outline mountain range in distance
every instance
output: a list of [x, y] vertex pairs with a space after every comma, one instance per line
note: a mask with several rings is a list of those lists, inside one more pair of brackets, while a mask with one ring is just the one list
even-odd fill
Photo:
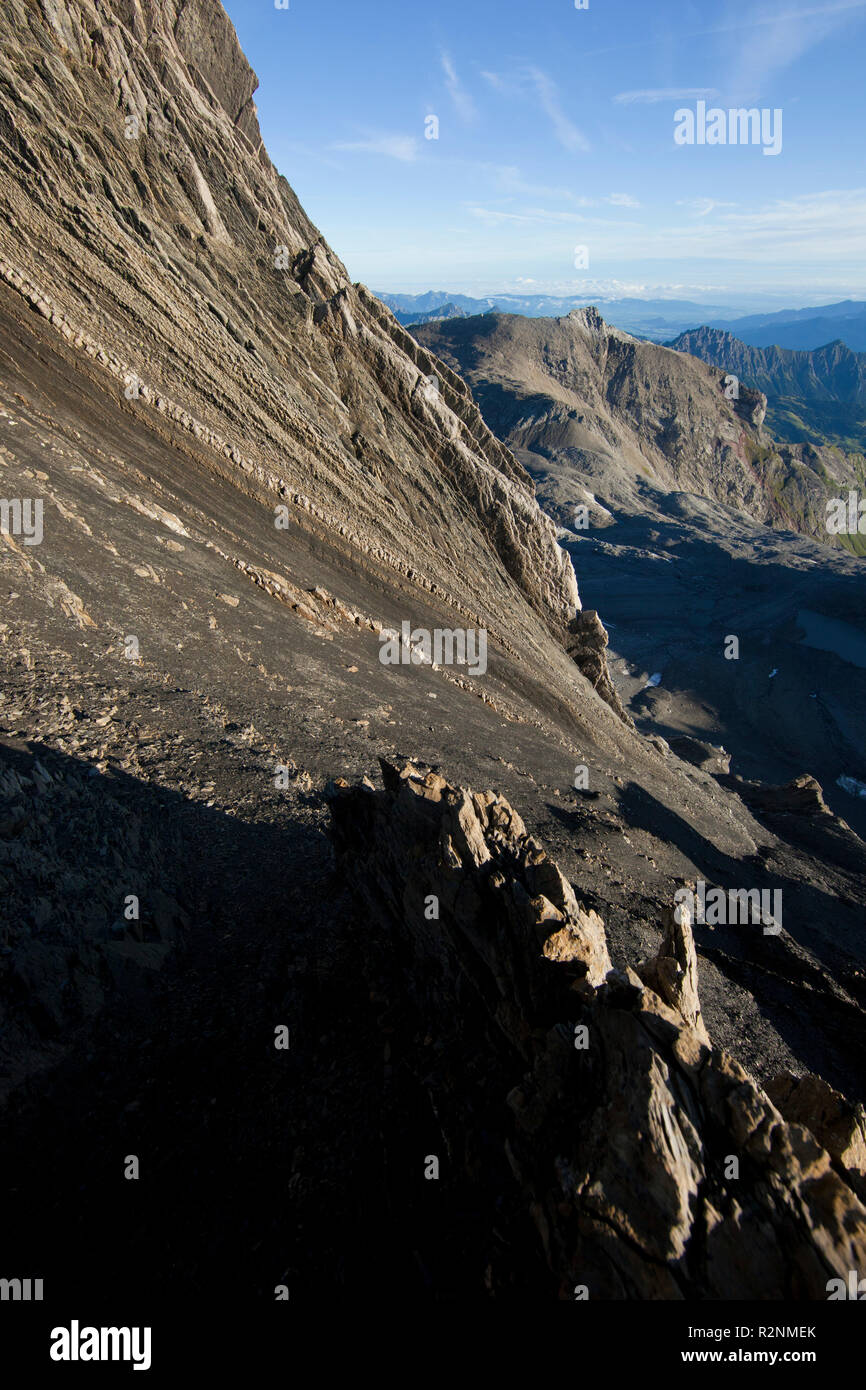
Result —
[[503, 294], [479, 298], [443, 291], [429, 291], [419, 295], [376, 292], [403, 325], [491, 312], [516, 313], [531, 317], [557, 317], [593, 304], [599, 308], [607, 322], [634, 335], [665, 343], [683, 332], [703, 326], [721, 329], [753, 347], [777, 346], [797, 350], [812, 350], [839, 339], [854, 351], [866, 351], [866, 301], [850, 300], [806, 308], [734, 316], [722, 306], [700, 304], [689, 300], [591, 297], [584, 295], [566, 296]]
[[807, 350], [823, 346], [840, 339], [850, 348], [859, 351], [866, 349], [866, 301], [845, 300], [837, 303], [806, 309], [788, 310], [766, 315], [751, 315], [726, 323], [711, 322], [713, 327], [723, 327], [747, 344], [756, 347], [777, 346], [783, 348]]
[[767, 395], [767, 427], [779, 438], [792, 443], [803, 441], [816, 445], [829, 444], [857, 454], [866, 450], [866, 354], [853, 351], [839, 339], [813, 350], [753, 346], [723, 330], [704, 327], [680, 334], [667, 345], [737, 376], [739, 380]]
[[[707, 328], [665, 346], [641, 340], [612, 326], [591, 306], [555, 320], [496, 314], [426, 323], [412, 329], [417, 341], [467, 381], [487, 424], [533, 475], [542, 504], [560, 525], [568, 526], [578, 478], [597, 526], [605, 527], [611, 514], [669, 513], [669, 494], [686, 492], [740, 510], [757, 522], [861, 553], [861, 536], [828, 536], [825, 523], [827, 500], [863, 486], [863, 448], [846, 450], [821, 438], [809, 440], [791, 424], [787, 435], [777, 434], [767, 417], [770, 394], [779, 413], [824, 414], [832, 424], [836, 414], [863, 415], [864, 360], [840, 345], [821, 353], [782, 353], [750, 348], [728, 335]], [[736, 398], [726, 395], [726, 380], [731, 374], [739, 378]]]
[[[666, 336], [660, 333], [660, 320], [650, 324], [651, 313], [661, 305], [678, 304], [681, 312], [702, 310], [690, 302], [620, 300], [600, 303], [605, 322], [639, 339], [680, 350], [736, 376], [744, 384], [767, 395], [767, 426], [782, 442], [833, 446], [857, 455], [866, 451], [866, 356], [843, 341], [843, 333], [858, 341], [858, 330], [866, 343], [866, 305], [852, 299], [814, 310], [789, 310], [765, 316], [756, 314], [732, 321], [729, 327], [705, 325]], [[550, 317], [551, 321], [594, 306], [567, 307], [572, 301], [541, 296], [501, 296], [502, 301], [523, 306], [499, 310], [499, 299], [473, 300], [466, 296], [430, 292], [424, 295], [383, 296], [399, 321], [409, 328], [503, 312], [534, 319]], [[833, 340], [810, 346], [780, 347], [762, 340], [785, 337], [815, 340], [814, 324], [825, 324]], [[639, 326], [634, 320], [644, 313]]]
[[481, 298], [443, 291], [431, 291], [421, 294], [397, 294], [375, 291], [379, 299], [386, 304], [404, 326], [453, 317], [473, 316], [490, 312], [518, 314], [528, 317], [558, 317], [566, 315], [572, 310], [597, 305], [604, 314], [606, 321], [629, 332], [659, 341], [667, 339], [708, 320], [724, 319], [725, 309], [720, 306], [706, 306], [687, 300], [646, 300], [635, 298], [608, 299], [589, 295], [555, 296], [543, 294], [516, 294], [504, 293]]

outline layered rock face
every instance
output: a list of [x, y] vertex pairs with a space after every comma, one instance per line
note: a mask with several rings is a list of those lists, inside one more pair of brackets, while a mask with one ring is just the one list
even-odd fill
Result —
[[[862, 1266], [866, 1253], [866, 1212], [854, 1188], [862, 1163], [862, 1129], [844, 1121], [844, 1100], [825, 1087], [835, 1107], [810, 1105], [805, 1082], [775, 1086], [781, 1112], [740, 1065], [710, 1042], [700, 1011], [694, 944], [687, 912], [669, 913], [657, 956], [634, 969], [612, 970], [602, 919], [584, 906], [504, 797], [451, 787], [440, 774], [415, 766], [383, 764], [385, 791], [336, 784], [332, 793], [333, 832], [340, 865], [399, 962], [395, 971], [412, 1001], [415, 1029], [438, 1043], [427, 1052], [403, 1032], [391, 1041], [411, 1070], [418, 1066], [441, 1131], [441, 1162], [463, 1199], [486, 1209], [476, 1190], [492, 1181], [486, 1208], [514, 1214], [510, 1248], [504, 1247], [493, 1215], [487, 1235], [487, 1264], [476, 1276], [497, 1292], [520, 1280], [514, 1263], [520, 1225], [535, 1233], [534, 1261], [561, 1298], [826, 1298], [828, 1282]], [[508, 1169], [479, 1171], [470, 1158], [483, 1126], [486, 1146], [504, 1151]], [[458, 1087], [452, 1067], [457, 1056], [468, 1060]]]
[[263, 150], [252, 95], [257, 83], [218, 0], [111, 0], [48, 0], [39, 5], [6, 0], [0, 80], [3, 210], [0, 226], [0, 275], [79, 352], [99, 364], [108, 386], [148, 429], [170, 425], [214, 454], [225, 474], [270, 507], [285, 503], [293, 515], [313, 517], [357, 550], [498, 628], [521, 626], [510, 579], [544, 623], [558, 629], [579, 603], [573, 571], [537, 505], [528, 475], [486, 428], [464, 384], [415, 343], [370, 293], [349, 283], [345, 268], [316, 231]]

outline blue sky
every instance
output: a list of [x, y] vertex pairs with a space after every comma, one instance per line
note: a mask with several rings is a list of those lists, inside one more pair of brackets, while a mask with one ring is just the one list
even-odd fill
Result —
[[[354, 278], [378, 290], [417, 292], [436, 287], [471, 294], [506, 292], [677, 297], [742, 307], [804, 305], [866, 295], [866, 0], [591, 0], [583, 11], [570, 0], [294, 0], [281, 10], [270, 0], [223, 0], [261, 84], [256, 99], [268, 152]], [[782, 113], [780, 152], [766, 156], [760, 144], [675, 144], [675, 111], [752, 106]], [[438, 117], [438, 139], [426, 139], [430, 115]]]

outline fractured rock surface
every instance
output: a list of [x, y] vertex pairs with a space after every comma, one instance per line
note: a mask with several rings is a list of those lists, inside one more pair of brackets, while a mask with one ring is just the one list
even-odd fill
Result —
[[[582, 1285], [592, 1298], [822, 1298], [829, 1280], [861, 1266], [866, 1252], [866, 1209], [826, 1150], [803, 1123], [788, 1123], [748, 1073], [708, 1039], [698, 1003], [696, 960], [687, 913], [671, 916], [656, 959], [638, 972], [610, 970], [603, 922], [578, 904], [571, 889], [504, 798], [450, 787], [441, 776], [416, 767], [383, 765], [385, 788], [335, 786], [330, 796], [340, 866], [401, 962], [404, 984], [428, 1032], [447, 1038], [450, 1050], [489, 1055], [490, 1071], [511, 1074], [513, 1086], [487, 1106], [486, 1121], [507, 1153], [514, 1188], [500, 1200], [520, 1209], [536, 1231], [540, 1259], [563, 1298]], [[424, 1077], [450, 1164], [460, 1164], [482, 1100], [471, 1084], [457, 1096], [447, 1068], [432, 1058]], [[494, 1288], [517, 1277], [491, 1232], [487, 1278]], [[471, 1187], [480, 1177], [468, 1169], [457, 1178]]]

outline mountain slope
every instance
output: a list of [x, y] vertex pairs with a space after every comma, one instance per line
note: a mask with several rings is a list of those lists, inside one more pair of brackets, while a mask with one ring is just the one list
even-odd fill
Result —
[[726, 373], [654, 343], [641, 342], [605, 324], [595, 309], [575, 310], [564, 319], [532, 320], [495, 315], [418, 327], [414, 336], [467, 377], [487, 422], [511, 448], [533, 458], [532, 472], [545, 475], [545, 497], [557, 497], [548, 460], [566, 462], [581, 473], [589, 490], [608, 504], [623, 500], [633, 509], [646, 482], [652, 492], [686, 491], [746, 511], [756, 520], [840, 543], [825, 530], [825, 499], [858, 484], [857, 460], [850, 461], [837, 451], [790, 445], [778, 447], [762, 431], [766, 402], [749, 384], [740, 384], [737, 399], [725, 398]]
[[[252, 101], [256, 81], [217, 0], [3, 0], [4, 44], [0, 67], [0, 462], [5, 500], [44, 504], [41, 538], [3, 520], [0, 739], [0, 1078], [7, 1270], [43, 1270], [50, 1288], [103, 1300], [122, 1230], [126, 1307], [143, 1308], [155, 1287], [185, 1310], [198, 1294], [269, 1303], [282, 1283], [312, 1300], [486, 1296], [487, 1237], [533, 1250], [525, 1285], [551, 1295], [542, 1241], [526, 1219], [532, 1183], [502, 1161], [509, 1114], [493, 1092], [494, 1128], [465, 1123], [461, 1141], [472, 1173], [483, 1172], [491, 1133], [507, 1201], [488, 1229], [449, 1173], [421, 1218], [415, 1160], [440, 1142], [422, 1049], [469, 1095], [469, 1071], [487, 1051], [485, 1010], [466, 1009], [478, 932], [455, 972], [416, 980], [465, 1031], [466, 1050], [451, 1053], [433, 1015], [413, 1017], [405, 1050], [393, 1030], [407, 1024], [399, 981], [403, 938], [380, 939], [352, 876], [339, 881], [327, 835], [333, 789], [351, 780], [364, 788], [407, 755], [442, 768], [456, 787], [500, 787], [605, 922], [605, 950], [618, 967], [653, 957], [677, 887], [705, 875], [734, 892], [744, 883], [786, 888], [784, 932], [766, 939], [757, 927], [698, 933], [703, 1013], [714, 1040], [762, 1079], [814, 1070], [854, 1097], [862, 1085], [864, 846], [834, 815], [813, 851], [794, 827], [618, 718], [601, 623], [579, 603], [573, 568], [521, 462], [489, 431], [466, 384], [347, 276], [263, 151]], [[490, 641], [486, 671], [433, 661], [383, 663], [383, 630], [406, 623], [427, 631], [483, 626]], [[481, 851], [472, 816], [455, 817], [453, 849], [438, 840], [443, 872], [471, 920], [477, 902], [457, 849]], [[718, 487], [746, 422], [731, 414], [709, 466]], [[614, 391], [622, 407], [644, 388], [627, 344]], [[535, 902], [509, 892], [521, 921], [546, 920], [552, 886]], [[848, 1253], [837, 1237], [828, 1257], [817, 1255], [808, 1291]], [[694, 418], [719, 395], [710, 369], [695, 364], [704, 387]], [[707, 475], [675, 449], [665, 477]], [[831, 1187], [829, 1154], [811, 1139], [806, 1145]], [[398, 871], [379, 888], [392, 907], [404, 888]], [[525, 1038], [518, 999], [498, 1016]], [[141, 1183], [122, 1180], [127, 1154], [141, 1159]], [[801, 1218], [779, 1210], [794, 1249]], [[653, 1293], [652, 1272], [630, 1285], [633, 1297]], [[734, 490], [761, 487], [737, 464]], [[533, 839], [520, 845], [537, 867], [544, 860]], [[735, 1268], [715, 1287], [738, 1292]]]
[[[598, 768], [641, 767], [660, 797], [680, 801], [679, 776], [608, 707], [618, 703], [606, 677], [603, 628], [592, 617], [574, 618], [579, 599], [573, 568], [519, 461], [491, 434], [462, 379], [415, 342], [362, 286], [353, 286], [263, 151], [250, 98], [256, 81], [216, 0], [107, 7], [71, 2], [42, 10], [10, 2], [0, 76], [3, 208], [0, 250], [5, 495], [44, 504], [44, 536], [40, 545], [4, 530], [4, 649], [12, 686], [6, 730], [86, 751], [97, 771], [119, 775], [141, 765], [134, 734], [143, 719], [124, 687], [153, 691], [154, 713], [143, 721], [173, 745], [159, 691], [174, 689], [187, 727], [250, 732], [266, 789], [284, 764], [317, 781], [369, 765], [372, 743], [393, 753], [395, 740], [434, 761], [452, 757], [480, 780], [492, 746], [497, 764], [524, 765], [547, 789], [569, 784], [580, 755]], [[52, 941], [31, 939], [28, 914], [9, 942], [20, 979], [47, 974], [57, 1028], [102, 996], [117, 946], [98, 911], [86, 931], [80, 973], [64, 985], [63, 963], [77, 924], [58, 906]], [[487, 669], [382, 664], [382, 631], [407, 623], [427, 631], [484, 628], [488, 639]], [[39, 1031], [40, 1008], [23, 1012], [11, 1037], [11, 1071], [19, 1075]], [[720, 839], [731, 852], [751, 853], [755, 830], [741, 803], [725, 794], [734, 809]], [[718, 788], [694, 785], [695, 815], [716, 838]], [[124, 938], [124, 949], [142, 969], [153, 941]], [[186, 789], [198, 787], [168, 756], [164, 776]], [[127, 140], [128, 116], [138, 118], [138, 135]]]
[[[80, 350], [104, 361], [119, 397], [139, 385], [133, 408], [146, 418], [168, 413], [197, 440], [214, 433], [226, 468], [247, 486], [296, 513], [313, 506], [328, 526], [395, 569], [459, 595], [475, 569], [481, 577], [475, 591], [484, 603], [521, 547], [536, 552], [521, 574], [527, 598], [548, 620], [570, 613], [576, 601], [570, 567], [533, 502], [529, 479], [484, 427], [464, 387], [444, 374], [438, 394], [425, 383], [434, 365], [364, 288], [354, 287], [262, 150], [251, 95], [255, 82], [221, 6], [206, 0], [153, 7], [119, 5], [106, 13], [87, 4], [50, 9], [51, 27], [32, 6], [12, 6], [15, 39], [6, 48], [0, 75], [8, 171], [0, 246], [4, 278]], [[432, 550], [414, 519], [423, 508], [450, 539]], [[435, 477], [423, 466], [433, 440], [437, 456]], [[57, 121], [47, 133], [38, 113], [56, 109]], [[406, 460], [399, 476], [389, 472], [395, 454]], [[128, 119], [138, 121], [136, 138], [126, 139]]]
[[821, 781], [835, 811], [866, 833], [863, 802], [840, 788], [839, 780], [866, 773], [864, 626], [859, 534], [829, 537], [825, 527], [826, 499], [864, 486], [862, 460], [833, 448], [776, 443], [760, 424], [765, 399], [741, 381], [737, 401], [723, 395], [730, 365], [720, 369], [610, 329], [590, 310], [558, 320], [476, 319], [419, 327], [416, 336], [465, 373], [487, 420], [533, 473], [543, 505], [558, 522], [580, 575], [585, 600], [601, 610], [611, 630], [614, 682], [625, 707], [645, 734], [694, 738], [730, 751], [739, 775], [783, 783], [807, 769]]

